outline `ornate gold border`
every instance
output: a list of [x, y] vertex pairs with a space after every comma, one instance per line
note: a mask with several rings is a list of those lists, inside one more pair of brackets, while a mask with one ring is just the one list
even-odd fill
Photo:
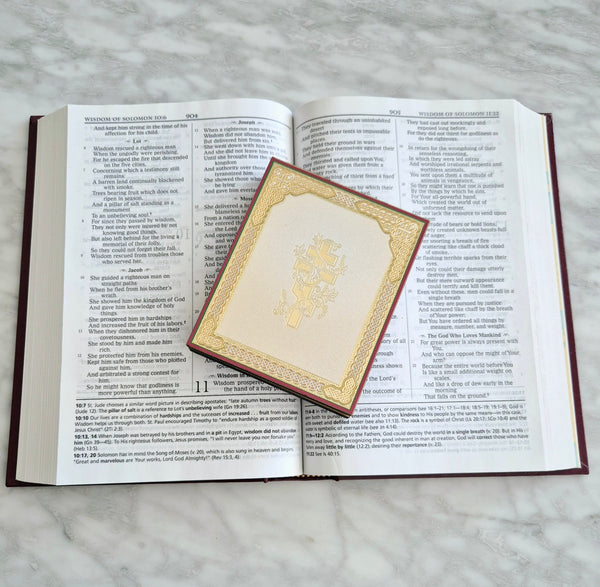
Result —
[[[380, 204], [276, 162], [273, 162], [221, 277], [191, 342], [237, 363], [346, 409], [351, 407], [401, 283], [426, 224], [424, 221], [408, 216]], [[325, 380], [294, 366], [216, 334], [218, 326], [258, 239], [271, 208], [284, 200], [287, 195], [298, 196], [310, 193], [377, 221], [382, 231], [388, 235], [392, 259], [372, 305], [341, 382], [337, 384]]]

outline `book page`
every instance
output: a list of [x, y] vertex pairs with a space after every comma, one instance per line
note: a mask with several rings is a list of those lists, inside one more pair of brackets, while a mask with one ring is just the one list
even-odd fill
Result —
[[266, 101], [225, 101], [137, 106], [69, 107], [65, 286], [58, 478], [59, 484], [250, 478], [300, 474], [300, 403], [297, 399], [190, 352], [185, 343], [270, 158], [292, 159], [291, 114], [285, 107]]
[[[540, 470], [558, 467], [544, 447], [544, 429], [540, 417], [540, 388], [531, 304], [531, 259], [554, 255], [553, 243], [537, 242], [535, 251], [529, 250], [522, 200], [523, 195], [516, 151], [514, 101], [440, 102], [355, 98], [323, 100], [307, 105], [295, 114], [296, 165], [429, 219], [430, 225], [353, 417], [345, 421], [307, 403], [304, 407], [305, 472], [312, 474], [361, 475], [463, 473]], [[538, 211], [550, 226], [546, 191]], [[544, 155], [540, 148], [529, 154], [519, 153], [526, 168], [528, 156], [536, 161]], [[560, 461], [560, 466], [576, 466], [571, 445], [569, 458]], [[570, 430], [571, 422], [568, 413], [560, 425]], [[554, 384], [569, 386], [564, 378]]]

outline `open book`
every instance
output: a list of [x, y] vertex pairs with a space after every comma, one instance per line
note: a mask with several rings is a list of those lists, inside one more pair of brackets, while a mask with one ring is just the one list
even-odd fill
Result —
[[[550, 116], [535, 113], [513, 101], [420, 101], [377, 98], [338, 98], [311, 102], [292, 113], [284, 106], [268, 101], [238, 100], [128, 106], [70, 106], [32, 122], [13, 404], [7, 483], [74, 484], [295, 477], [300, 475], [373, 476], [588, 472], [560, 223]], [[267, 164], [272, 156], [429, 219], [429, 228], [354, 413], [348, 420], [188, 351], [185, 344]]]

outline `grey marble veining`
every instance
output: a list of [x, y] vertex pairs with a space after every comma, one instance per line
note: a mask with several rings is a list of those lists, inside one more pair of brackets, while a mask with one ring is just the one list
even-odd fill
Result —
[[600, 387], [598, 325], [600, 317], [600, 214], [598, 192], [600, 160], [600, 4], [591, 0], [524, 0], [517, 2], [395, 2], [391, 1], [223, 2], [104, 0], [89, 2], [1, 0], [0, 5], [0, 333], [0, 461], [4, 463], [7, 442], [22, 226], [28, 115], [48, 113], [67, 103], [127, 103], [237, 97], [265, 97], [293, 106], [326, 95], [372, 95], [433, 98], [515, 98], [537, 111], [553, 111], [563, 219], [591, 474], [587, 477], [540, 477], [188, 484], [70, 488], [0, 488], [0, 584], [9, 585], [329, 584], [334, 585], [596, 585], [600, 583]]

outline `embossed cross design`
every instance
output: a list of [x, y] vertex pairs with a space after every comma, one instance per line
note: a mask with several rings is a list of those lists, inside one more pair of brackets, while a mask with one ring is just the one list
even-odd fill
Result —
[[316, 235], [313, 239], [313, 244], [297, 246], [294, 251], [296, 258], [293, 268], [292, 277], [294, 281], [291, 291], [296, 301], [288, 305], [286, 291], [282, 290], [280, 302], [274, 310], [275, 315], [285, 315], [287, 325], [292, 328], [298, 328], [304, 317], [312, 317], [316, 311], [320, 311], [317, 317], [322, 318], [327, 310], [327, 304], [333, 301], [337, 296], [337, 292], [333, 287], [339, 275], [343, 274], [347, 268], [344, 262], [344, 256], [340, 256], [335, 253], [341, 245], [320, 235]]

